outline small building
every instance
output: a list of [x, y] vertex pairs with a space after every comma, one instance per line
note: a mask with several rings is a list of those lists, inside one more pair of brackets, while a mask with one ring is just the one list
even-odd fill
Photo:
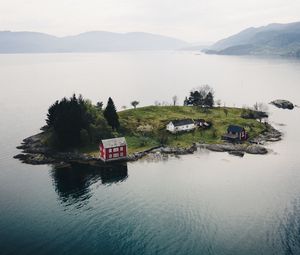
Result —
[[100, 158], [104, 161], [112, 161], [119, 160], [127, 158], [127, 145], [126, 140], [124, 137], [120, 137], [118, 138], [106, 139], [102, 140], [99, 146], [100, 152]]
[[211, 123], [206, 121], [207, 120], [202, 119], [198, 119], [194, 121], [194, 122], [197, 127], [203, 128], [207, 128], [211, 127], [212, 124]]
[[222, 139], [234, 142], [235, 141], [243, 141], [248, 139], [248, 134], [244, 128], [236, 125], [230, 125], [227, 129], [227, 133], [224, 135], [223, 135]]
[[176, 120], [172, 121], [167, 124], [166, 128], [169, 132], [174, 133], [183, 132], [187, 132], [195, 129], [197, 127], [192, 119], [183, 119], [181, 120]]

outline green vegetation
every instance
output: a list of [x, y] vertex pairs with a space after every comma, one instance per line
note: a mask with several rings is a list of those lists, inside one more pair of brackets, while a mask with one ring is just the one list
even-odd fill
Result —
[[[56, 101], [48, 110], [46, 122], [47, 124], [43, 129], [45, 132], [45, 143], [49, 146], [61, 149], [66, 149], [86, 146], [90, 146], [90, 144], [97, 144], [103, 138], [107, 138], [112, 136], [112, 129], [107, 125], [113, 123], [113, 128], [117, 127], [118, 122], [114, 121], [117, 117], [112, 100], [109, 102], [108, 107], [113, 116], [109, 119], [110, 122], [106, 121], [102, 109], [99, 104], [95, 106], [88, 100], [84, 100], [80, 95], [78, 99], [75, 94], [70, 98], [64, 98], [60, 101]], [[108, 118], [109, 114], [107, 114]]]
[[115, 131], [119, 129], [120, 126], [119, 119], [115, 106], [113, 100], [109, 97], [107, 105], [103, 113], [104, 116], [107, 121], [107, 122], [112, 129], [113, 130]]
[[184, 105], [189, 105], [198, 106], [204, 108], [212, 108], [214, 104], [214, 93], [213, 89], [209, 86], [208, 85], [204, 85], [200, 87], [191, 91], [190, 94], [189, 98], [186, 98], [184, 102]]
[[[155, 146], [164, 145], [174, 147], [190, 147], [194, 142], [213, 143], [222, 143], [221, 137], [226, 131], [228, 125], [233, 124], [242, 126], [248, 131], [250, 138], [257, 136], [265, 129], [265, 125], [254, 119], [240, 117], [247, 115], [254, 111], [238, 108], [226, 108], [220, 107], [210, 108], [199, 106], [150, 106], [116, 112], [115, 107], [111, 98], [109, 100], [105, 110], [102, 110], [102, 103], [93, 106], [89, 100], [84, 100], [80, 95], [77, 99], [74, 94], [69, 100], [65, 98], [60, 101], [55, 102], [49, 109], [47, 117], [44, 138], [46, 144], [52, 147], [56, 147], [60, 149], [75, 149], [81, 152], [98, 154], [98, 146], [101, 139], [114, 137], [125, 136], [128, 144], [129, 153], [145, 150]], [[170, 121], [185, 118], [198, 119], [204, 119], [208, 122], [213, 123], [211, 127], [207, 129], [199, 128], [188, 133], [172, 134], [166, 131], [166, 126]]]
[[[233, 124], [243, 126], [248, 131], [250, 138], [258, 135], [265, 129], [265, 125], [253, 119], [245, 119], [240, 116], [249, 110], [238, 108], [224, 108], [220, 107], [204, 110], [195, 106], [149, 106], [131, 110], [127, 110], [119, 112], [122, 135], [123, 133], [126, 137], [130, 152], [138, 151], [162, 144], [169, 146], [180, 147], [190, 147], [194, 142], [213, 143], [222, 143], [221, 136], [226, 132], [228, 125]], [[178, 134], [172, 134], [166, 131], [166, 126], [171, 120], [182, 119], [186, 118], [199, 119], [204, 119], [212, 123], [212, 127], [208, 129], [197, 129], [191, 132]], [[144, 130], [140, 127], [148, 127], [152, 127]]]
[[131, 102], [131, 104], [135, 109], [139, 103], [139, 102], [135, 100]]

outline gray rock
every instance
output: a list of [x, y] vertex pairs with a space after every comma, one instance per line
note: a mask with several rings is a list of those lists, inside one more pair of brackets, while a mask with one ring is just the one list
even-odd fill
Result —
[[267, 118], [269, 117], [267, 113], [262, 111], [260, 111], [248, 110], [248, 111], [242, 114], [241, 117], [247, 119], [262, 119]]
[[56, 163], [56, 160], [52, 158], [49, 158], [42, 154], [19, 154], [15, 156], [14, 157], [14, 158], [19, 159], [21, 162], [29, 164], [36, 165], [51, 164]]
[[267, 138], [266, 141], [271, 142], [276, 142], [281, 140], [281, 137], [269, 137], [271, 138]]
[[229, 151], [228, 153], [231, 155], [242, 157], [244, 156], [245, 152], [243, 151]]
[[279, 100], [275, 100], [270, 103], [279, 108], [286, 109], [290, 109], [290, 110], [294, 109], [294, 104], [291, 102], [287, 100], [277, 99]]
[[258, 145], [251, 145], [246, 148], [246, 153], [253, 154], [261, 154], [261, 155], [269, 153], [268, 152], [268, 151], [265, 147]]
[[242, 151], [244, 148], [244, 146], [240, 144], [231, 144], [227, 143], [229, 144], [211, 144], [206, 146], [207, 149], [213, 151], [217, 152], [221, 152], [238, 151]]
[[266, 128], [266, 129], [263, 133], [256, 137], [248, 141], [251, 143], [256, 144], [263, 145], [267, 142], [276, 142], [281, 140], [282, 134], [282, 133], [271, 126], [270, 124], [266, 123], [265, 122]]

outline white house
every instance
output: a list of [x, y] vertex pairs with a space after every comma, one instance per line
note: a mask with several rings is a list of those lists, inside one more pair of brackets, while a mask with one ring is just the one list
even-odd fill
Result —
[[193, 130], [197, 127], [192, 119], [184, 119], [182, 120], [175, 120], [168, 123], [166, 127], [167, 130], [172, 133], [183, 132], [185, 131], [186, 132]]

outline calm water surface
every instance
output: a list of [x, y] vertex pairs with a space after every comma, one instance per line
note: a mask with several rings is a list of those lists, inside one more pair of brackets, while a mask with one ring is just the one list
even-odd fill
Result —
[[19, 152], [15, 148], [23, 138], [39, 131], [39, 127], [43, 125], [47, 107], [57, 99], [77, 92], [94, 101], [106, 101], [111, 95], [119, 108], [137, 98], [143, 105], [153, 104], [155, 100], [170, 102], [173, 95], [178, 95], [182, 101], [191, 88], [204, 84], [210, 84], [216, 90], [216, 97], [231, 106], [252, 105], [256, 102], [267, 102], [277, 98], [286, 98], [300, 105], [300, 62], [293, 60], [265, 59], [198, 55], [190, 52], [137, 52], [131, 53], [75, 54], [0, 55], [0, 136], [1, 140], [0, 159], [0, 254], [226, 254], [300, 254], [300, 159], [299, 154], [300, 138], [299, 134], [300, 116], [298, 107], [293, 111], [280, 110], [270, 106], [271, 122], [284, 133], [284, 141], [268, 145], [271, 153], [266, 156], [247, 155], [242, 159], [223, 153], [200, 151], [193, 155], [156, 162], [139, 161], [117, 169], [111, 174], [107, 170], [75, 166], [71, 169], [55, 169], [51, 166], [33, 166], [22, 164], [11, 157]]

